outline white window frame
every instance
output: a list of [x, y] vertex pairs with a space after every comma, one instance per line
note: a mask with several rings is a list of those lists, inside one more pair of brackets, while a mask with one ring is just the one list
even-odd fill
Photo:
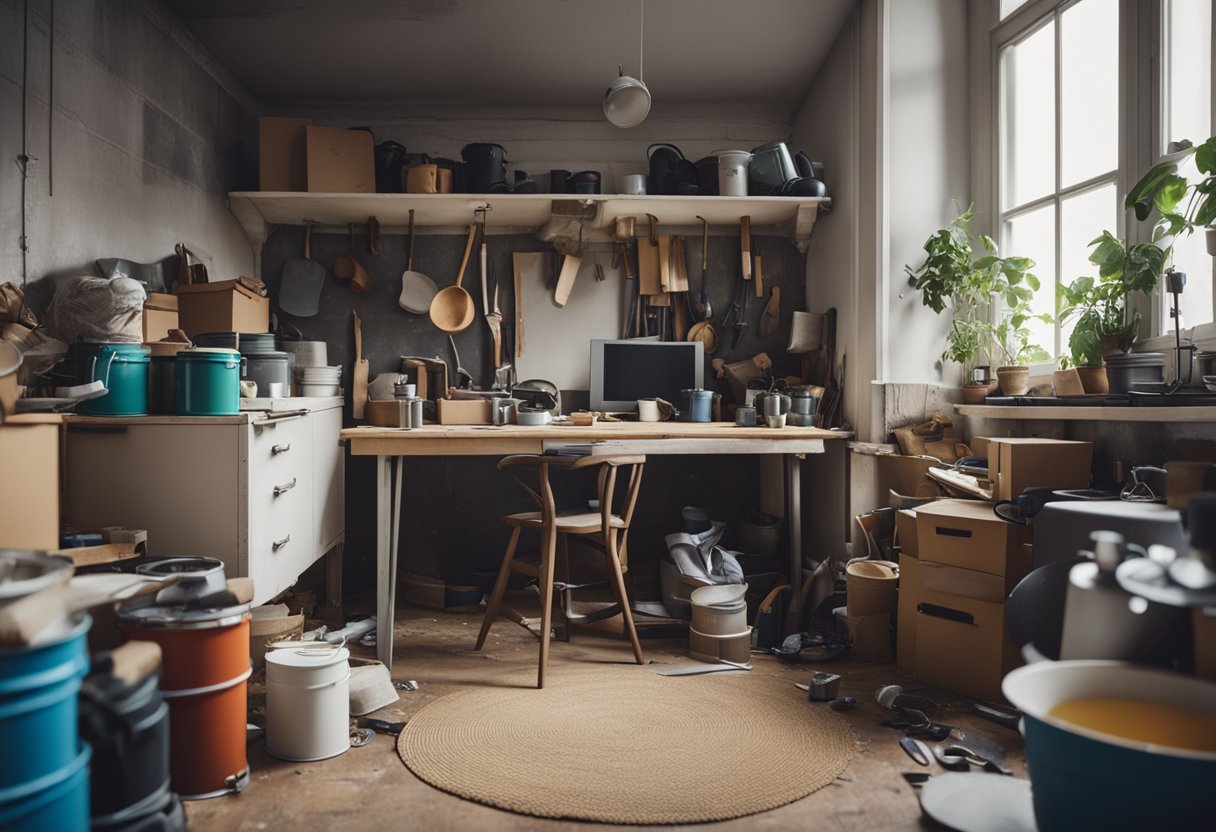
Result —
[[[972, 106], [974, 133], [972, 168], [973, 202], [980, 211], [973, 224], [977, 230], [1001, 240], [1005, 218], [1050, 201], [1056, 201], [1056, 257], [1059, 262], [1059, 199], [1110, 181], [1106, 174], [1003, 212], [1000, 200], [1003, 175], [1000, 150], [1002, 106], [1000, 76], [1001, 48], [1025, 37], [1077, 0], [1031, 0], [1002, 21], [999, 16], [999, 0], [977, 0], [972, 7]], [[1142, 174], [1164, 155], [1162, 144], [1161, 60], [1163, 39], [1162, 0], [1117, 0], [1120, 19], [1119, 168], [1114, 181], [1121, 201]], [[1173, 349], [1174, 335], [1162, 326], [1168, 299], [1160, 286], [1152, 299], [1134, 298], [1134, 304], [1142, 312], [1142, 329], [1137, 349], [1150, 350]], [[1144, 241], [1152, 231], [1148, 223], [1137, 222], [1120, 204], [1116, 232], [1132, 243]], [[1202, 349], [1216, 349], [1216, 321], [1183, 332]], [[1034, 372], [1048, 371], [1054, 366], [1044, 363], [1031, 367]], [[1216, 61], [1213, 61], [1213, 94], [1216, 99]], [[1212, 134], [1216, 136], [1216, 104], [1214, 100]], [[1060, 81], [1057, 27], [1057, 90]], [[1057, 186], [1060, 173], [1057, 139]], [[1059, 326], [1057, 322], [1055, 340], [1059, 342]], [[1057, 109], [1057, 134], [1061, 126]], [[1057, 273], [1057, 280], [1068, 278]]]

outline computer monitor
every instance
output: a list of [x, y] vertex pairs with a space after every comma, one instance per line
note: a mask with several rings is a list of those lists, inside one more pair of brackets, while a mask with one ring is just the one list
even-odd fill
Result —
[[637, 399], [659, 397], [678, 405], [682, 389], [702, 387], [704, 378], [704, 355], [702, 342], [665, 342], [645, 338], [622, 340], [591, 340], [591, 376], [590, 405], [592, 410], [620, 412], [637, 410]]

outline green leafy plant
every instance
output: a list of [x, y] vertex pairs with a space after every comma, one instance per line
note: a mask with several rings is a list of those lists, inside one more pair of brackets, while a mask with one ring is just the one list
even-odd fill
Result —
[[[1047, 360], [1047, 353], [1029, 342], [1029, 333], [1024, 324], [1033, 317], [1050, 321], [1050, 316], [1034, 315], [1030, 305], [1041, 283], [1032, 272], [1034, 261], [1024, 257], [1000, 257], [995, 242], [986, 235], [973, 235], [969, 226], [975, 212], [969, 208], [960, 213], [949, 226], [934, 233], [923, 246], [927, 256], [919, 267], [904, 266], [910, 285], [920, 291], [924, 305], [940, 315], [949, 306], [951, 310], [951, 324], [941, 359], [961, 363], [966, 378], [978, 364], [990, 364], [999, 353], [1006, 361]], [[992, 321], [996, 308], [1002, 305], [996, 324]], [[976, 257], [977, 247], [982, 253]]]
[[[1184, 234], [1189, 236], [1198, 227], [1210, 226], [1216, 223], [1216, 135], [1196, 146], [1188, 140], [1175, 144], [1165, 160], [1151, 168], [1131, 190], [1125, 199], [1125, 208], [1134, 209], [1137, 220], [1145, 222], [1156, 208], [1159, 217], [1154, 224], [1152, 240], [1155, 244], [1168, 237], [1171, 241], [1164, 249], [1167, 263], [1172, 255], [1172, 240]], [[1179, 172], [1181, 163], [1192, 154], [1201, 179], [1191, 182]]]

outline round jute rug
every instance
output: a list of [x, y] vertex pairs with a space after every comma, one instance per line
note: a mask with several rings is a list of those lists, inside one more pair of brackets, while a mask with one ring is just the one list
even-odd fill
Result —
[[803, 692], [772, 677], [738, 674], [663, 678], [643, 668], [589, 668], [553, 672], [544, 689], [485, 687], [458, 692], [431, 703], [410, 720], [398, 739], [398, 755], [420, 779], [446, 792], [506, 810], [536, 816], [631, 824], [674, 824], [722, 820], [761, 812], [795, 801], [830, 783], [849, 765], [857, 744], [850, 726], [828, 707], [807, 702]]

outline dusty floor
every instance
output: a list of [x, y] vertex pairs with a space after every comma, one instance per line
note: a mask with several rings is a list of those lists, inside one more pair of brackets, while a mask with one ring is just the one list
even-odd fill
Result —
[[[249, 748], [252, 782], [240, 796], [187, 803], [188, 824], [194, 832], [291, 829], [295, 832], [388, 829], [439, 830], [606, 830], [606, 825], [547, 820], [509, 813], [450, 796], [416, 779], [399, 760], [392, 737], [376, 736], [372, 744], [317, 763], [290, 763], [269, 757], [260, 741]], [[790, 829], [867, 830], [935, 828], [922, 820], [915, 792], [904, 781], [900, 772], [923, 771], [898, 746], [901, 731], [880, 725], [884, 712], [874, 703], [874, 692], [881, 684], [900, 683], [908, 690], [933, 696], [943, 707], [938, 720], [986, 735], [1009, 749], [1009, 764], [1018, 776], [1026, 776], [1018, 734], [970, 715], [971, 702], [921, 687], [897, 672], [892, 664], [845, 661], [824, 665], [789, 665], [757, 654], [753, 673], [771, 677], [774, 686], [806, 682], [815, 670], [830, 670], [842, 674], [841, 695], [855, 696], [860, 706], [844, 715], [860, 739], [860, 752], [838, 781], [797, 802], [766, 813], [698, 827], [723, 832]], [[397, 614], [393, 679], [419, 681], [421, 690], [402, 694], [399, 702], [372, 715], [390, 721], [406, 719], [433, 700], [468, 686], [493, 684], [507, 674], [536, 666], [536, 640], [519, 625], [499, 619], [482, 654], [471, 651], [481, 617], [474, 614], [449, 614], [404, 607]], [[577, 630], [572, 643], [554, 643], [549, 666], [581, 661], [633, 661], [627, 643], [609, 634]], [[647, 661], [657, 664], [689, 664], [682, 641], [644, 641]], [[374, 651], [356, 647], [355, 652], [371, 657]]]

